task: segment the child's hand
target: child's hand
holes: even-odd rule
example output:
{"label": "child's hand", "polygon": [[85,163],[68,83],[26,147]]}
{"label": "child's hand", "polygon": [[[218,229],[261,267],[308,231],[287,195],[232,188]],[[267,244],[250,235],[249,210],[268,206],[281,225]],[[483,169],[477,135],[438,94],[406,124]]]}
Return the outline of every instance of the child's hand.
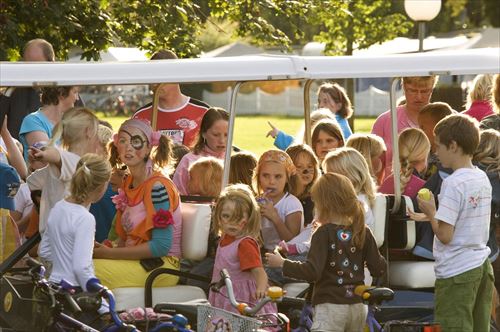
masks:
{"label": "child's hand", "polygon": [[255,300],[259,300],[263,298],[267,295],[267,288],[256,288],[255,296]]}
{"label": "child's hand", "polygon": [[273,202],[269,200],[264,201],[266,202],[260,203],[260,208],[261,216],[262,216],[268,219],[274,223],[274,220],[279,219],[279,216],[277,211],[273,204]]}
{"label": "child's hand", "polygon": [[267,253],[265,254],[265,258],[267,266],[277,268],[282,268],[284,263],[284,260],[282,256],[278,253],[272,252],[274,253]]}
{"label": "child's hand", "polygon": [[434,196],[432,192],[429,192],[430,196],[430,199],[426,200],[421,198],[417,196],[418,205],[420,209],[428,218],[428,219],[432,219],[435,216],[436,212],[436,208],[435,203]]}
{"label": "child's hand", "polygon": [[32,146],[30,147],[29,148],[29,154],[33,159],[33,160],[45,163],[59,163],[60,161],[60,155],[56,148],[50,147],[45,147],[41,149]]}
{"label": "child's hand", "polygon": [[269,120],[268,122],[269,125],[272,129],[267,133],[266,137],[272,136],[270,137],[275,138],[276,138],[277,134],[278,136],[279,131],[280,130],[273,126],[273,125]]}
{"label": "child's hand", "polygon": [[407,213],[410,218],[415,221],[420,222],[426,222],[430,221],[428,217],[423,213],[417,213],[407,208]]}

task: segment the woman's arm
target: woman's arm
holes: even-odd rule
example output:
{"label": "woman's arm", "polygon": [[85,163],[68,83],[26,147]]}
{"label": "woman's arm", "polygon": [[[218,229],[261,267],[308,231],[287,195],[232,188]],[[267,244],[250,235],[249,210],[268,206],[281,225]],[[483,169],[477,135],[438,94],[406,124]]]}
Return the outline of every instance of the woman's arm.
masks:
{"label": "woman's arm", "polygon": [[33,131],[26,133],[25,136],[26,141],[29,147],[33,146],[35,143],[44,141],[47,142],[48,142],[50,138],[48,136],[46,132],[42,131]]}

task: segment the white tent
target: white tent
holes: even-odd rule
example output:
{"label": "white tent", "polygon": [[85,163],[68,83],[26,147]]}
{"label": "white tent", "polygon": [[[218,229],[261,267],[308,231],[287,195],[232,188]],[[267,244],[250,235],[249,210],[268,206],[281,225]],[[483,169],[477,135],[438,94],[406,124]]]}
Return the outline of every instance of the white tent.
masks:
{"label": "white tent", "polygon": [[[110,62],[117,61],[121,62],[130,61],[145,61],[149,59],[146,55],[147,52],[138,48],[112,47],[110,47],[106,50],[100,52],[100,58],[99,62]],[[68,62],[88,62],[84,59],[81,59],[81,52],[69,58]]]}

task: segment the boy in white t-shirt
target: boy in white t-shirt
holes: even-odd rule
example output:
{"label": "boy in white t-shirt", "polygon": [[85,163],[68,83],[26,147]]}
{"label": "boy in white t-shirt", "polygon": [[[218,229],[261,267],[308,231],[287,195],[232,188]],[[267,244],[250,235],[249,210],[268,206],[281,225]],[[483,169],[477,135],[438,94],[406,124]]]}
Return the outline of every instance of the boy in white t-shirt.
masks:
{"label": "boy in white t-shirt", "polygon": [[477,121],[467,115],[455,114],[443,118],[434,128],[436,148],[436,153],[442,165],[453,170],[452,174],[443,181],[439,199],[439,207],[436,212],[434,197],[429,200],[418,198],[418,203],[423,214],[410,213],[410,217],[420,221],[429,220],[435,235],[433,251],[435,259],[435,320],[440,323],[443,331],[489,331],[489,326],[494,278],[492,268],[488,258],[490,250],[486,245],[488,240],[491,208],[492,190],[489,180],[485,173],[473,165],[471,160],[479,142],[479,129]]}

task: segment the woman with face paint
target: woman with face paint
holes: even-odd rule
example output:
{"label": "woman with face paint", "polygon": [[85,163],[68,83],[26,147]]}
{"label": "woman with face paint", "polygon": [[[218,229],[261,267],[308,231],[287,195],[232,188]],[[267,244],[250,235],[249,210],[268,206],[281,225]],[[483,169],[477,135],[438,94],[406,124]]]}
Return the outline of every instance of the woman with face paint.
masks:
{"label": "woman with face paint", "polygon": [[173,181],[177,187],[181,195],[188,195],[188,184],[190,180],[188,171],[191,164],[202,157],[214,157],[223,160],[226,148],[228,127],[229,115],[224,109],[216,107],[212,107],[207,110],[204,116],[201,123],[198,139],[192,151],[184,156],[181,160],[176,169],[173,177]]}
{"label": "woman with face paint", "polygon": [[[179,269],[179,258],[181,254],[181,215],[179,194],[173,182],[162,174],[161,170],[168,164],[171,150],[171,143],[169,138],[157,131],[153,131],[148,121],[138,119],[131,119],[124,122],[117,133],[113,137],[110,160],[113,167],[125,165],[129,174],[118,190],[118,194],[112,198],[117,210],[115,229],[119,239],[110,247],[96,243],[94,250],[94,262],[96,274],[103,284],[110,288],[143,286],[149,272],[154,269],[160,267]],[[162,275],[155,282],[155,286],[170,286],[177,283],[178,278],[170,275]]]}

